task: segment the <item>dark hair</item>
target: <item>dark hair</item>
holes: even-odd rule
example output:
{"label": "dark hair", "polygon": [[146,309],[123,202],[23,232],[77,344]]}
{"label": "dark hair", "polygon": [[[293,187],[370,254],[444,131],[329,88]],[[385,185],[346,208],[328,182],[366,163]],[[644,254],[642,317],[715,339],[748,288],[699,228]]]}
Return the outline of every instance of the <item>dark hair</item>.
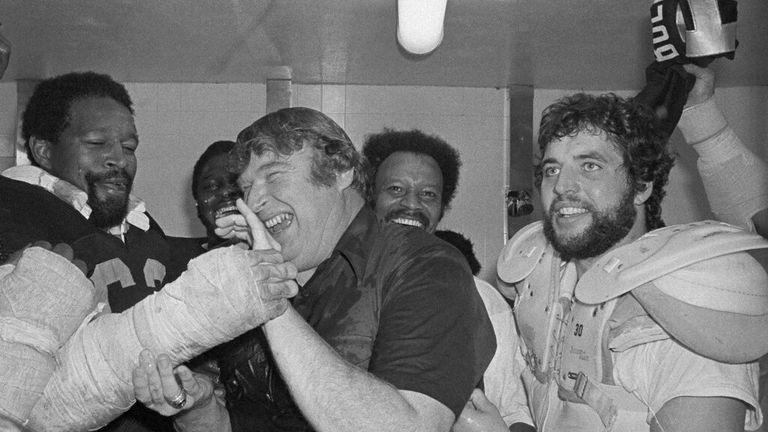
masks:
{"label": "dark hair", "polygon": [[481,266],[474,253],[472,242],[467,238],[461,234],[450,230],[437,230],[434,234],[439,238],[456,247],[465,257],[469,265],[472,274],[476,276],[480,272]]}
{"label": "dark hair", "polygon": [[315,185],[331,186],[335,183],[336,175],[350,169],[354,169],[354,179],[351,187],[363,194],[367,185],[366,171],[366,162],[342,128],[330,118],[321,112],[309,108],[293,107],[279,110],[266,115],[241,131],[237,137],[237,143],[230,156],[230,170],[239,174],[247,167],[251,153],[261,156],[264,152],[272,152],[277,155],[288,156],[303,149],[305,144],[309,144],[315,149],[311,171],[312,180]]}
{"label": "dark hair", "polygon": [[[443,183],[442,204],[443,210],[448,209],[457,189],[461,164],[459,153],[444,140],[434,135],[428,135],[419,130],[399,131],[385,129],[382,133],[367,135],[362,151],[369,163],[370,169],[369,177],[374,184],[377,171],[384,160],[395,152],[408,152],[428,155],[436,161],[441,171]],[[374,191],[375,185],[371,184],[368,190],[368,203],[374,203]]]}
{"label": "dark hair", "polygon": [[[646,187],[645,182],[653,182],[653,191],[645,204],[646,212],[646,229],[651,230],[665,226],[661,216],[661,202],[665,194],[664,190],[674,161],[667,144],[668,137],[661,128],[653,112],[645,106],[636,103],[630,99],[624,99],[612,93],[597,96],[580,93],[561,99],[544,110],[539,130],[538,143],[543,155],[548,144],[555,140],[583,132],[595,134],[604,133],[622,155],[623,165],[627,170],[627,180],[634,192],[644,191]],[[540,188],[542,180],[542,167],[539,162],[535,170],[536,185]]]}
{"label": "dark hair", "polygon": [[33,165],[38,165],[30,148],[30,137],[35,137],[53,143],[58,142],[61,132],[68,127],[70,119],[70,109],[73,102],[89,97],[109,97],[128,109],[133,116],[132,102],[127,91],[123,85],[113,80],[109,75],[92,72],[73,72],[41,81],[36,87],[24,111],[22,121],[22,136],[25,142],[28,157]]}
{"label": "dark hair", "polygon": [[201,172],[206,163],[213,158],[220,155],[229,153],[235,147],[235,142],[223,140],[221,141],[217,141],[208,146],[196,162],[193,169],[192,180],[192,193],[196,202],[198,198],[197,193],[197,187],[199,183]]}

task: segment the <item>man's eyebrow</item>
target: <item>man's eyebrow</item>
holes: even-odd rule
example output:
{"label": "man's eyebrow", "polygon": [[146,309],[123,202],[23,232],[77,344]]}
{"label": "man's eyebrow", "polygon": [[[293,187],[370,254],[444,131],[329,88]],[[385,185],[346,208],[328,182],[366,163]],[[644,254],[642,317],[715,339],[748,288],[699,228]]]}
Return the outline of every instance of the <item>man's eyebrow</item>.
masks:
{"label": "man's eyebrow", "polygon": [[289,167],[292,165],[287,162],[282,160],[275,160],[266,163],[259,168],[261,170],[267,170],[277,168]]}
{"label": "man's eyebrow", "polygon": [[582,154],[579,154],[574,158],[578,160],[593,159],[604,162],[607,162],[607,160],[604,156],[604,155],[599,152],[594,151],[590,151]]}

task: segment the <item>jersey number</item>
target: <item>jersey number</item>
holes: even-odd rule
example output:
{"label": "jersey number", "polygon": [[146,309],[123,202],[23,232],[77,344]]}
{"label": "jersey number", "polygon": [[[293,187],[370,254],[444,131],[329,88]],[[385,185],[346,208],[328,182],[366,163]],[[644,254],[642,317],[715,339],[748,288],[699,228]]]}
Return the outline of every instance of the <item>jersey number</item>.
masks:
{"label": "jersey number", "polygon": [[[91,279],[97,289],[101,292],[106,292],[108,286],[119,281],[121,288],[127,288],[135,285],[130,269],[124,262],[118,258],[114,258],[105,262],[97,264],[94,269]],[[164,280],[166,272],[165,265],[154,259],[150,258],[146,260],[143,271],[147,287],[156,288],[156,281],[160,281]]]}
{"label": "jersey number", "polygon": [[583,330],[583,324],[576,324],[575,326],[575,330],[574,335],[579,337],[582,336]]}

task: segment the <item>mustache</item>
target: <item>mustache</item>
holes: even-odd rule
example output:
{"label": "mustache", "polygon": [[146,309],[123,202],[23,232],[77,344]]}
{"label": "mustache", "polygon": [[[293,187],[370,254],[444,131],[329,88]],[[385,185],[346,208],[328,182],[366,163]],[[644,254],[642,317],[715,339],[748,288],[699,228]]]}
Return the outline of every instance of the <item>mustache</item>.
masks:
{"label": "mustache", "polygon": [[388,213],[384,218],[386,222],[389,222],[400,217],[414,219],[418,221],[426,227],[429,226],[429,219],[427,215],[423,212],[416,210],[395,210]]}
{"label": "mustache", "polygon": [[128,173],[126,169],[122,168],[117,168],[103,172],[88,172],[85,177],[87,182],[91,184],[101,182],[123,182],[130,188],[133,182],[133,178]]}

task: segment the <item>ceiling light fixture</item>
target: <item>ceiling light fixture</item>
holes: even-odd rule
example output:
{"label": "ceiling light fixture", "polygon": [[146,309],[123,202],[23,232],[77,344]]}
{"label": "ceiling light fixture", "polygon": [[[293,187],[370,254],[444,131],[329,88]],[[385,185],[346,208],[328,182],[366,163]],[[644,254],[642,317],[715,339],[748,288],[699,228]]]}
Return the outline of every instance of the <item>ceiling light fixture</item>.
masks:
{"label": "ceiling light fixture", "polygon": [[442,42],[444,21],[447,0],[398,0],[398,13],[397,40],[403,48],[411,53],[420,55],[430,53]]}

